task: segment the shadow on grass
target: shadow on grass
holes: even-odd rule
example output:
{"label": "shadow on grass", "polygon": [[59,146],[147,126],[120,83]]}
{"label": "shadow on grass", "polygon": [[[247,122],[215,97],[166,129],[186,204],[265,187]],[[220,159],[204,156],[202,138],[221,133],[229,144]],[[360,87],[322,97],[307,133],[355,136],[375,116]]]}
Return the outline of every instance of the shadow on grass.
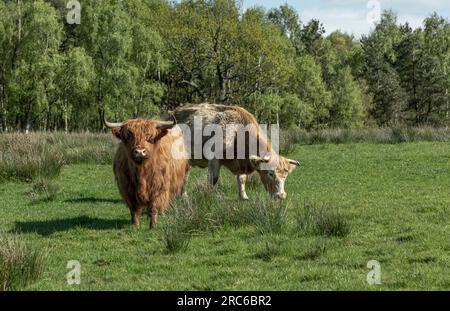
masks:
{"label": "shadow on grass", "polygon": [[67,199],[63,202],[70,203],[89,203],[87,204],[94,203],[104,203],[119,204],[123,204],[123,201],[119,199],[110,199],[91,197],[80,197],[82,198],[77,198]]}
{"label": "shadow on grass", "polygon": [[44,236],[47,236],[57,232],[65,232],[77,228],[81,228],[95,230],[99,230],[120,229],[130,225],[129,221],[125,219],[105,219],[93,218],[86,216],[80,216],[80,217],[61,219],[37,221],[16,222],[14,228],[10,231],[14,232],[29,233],[37,233]]}

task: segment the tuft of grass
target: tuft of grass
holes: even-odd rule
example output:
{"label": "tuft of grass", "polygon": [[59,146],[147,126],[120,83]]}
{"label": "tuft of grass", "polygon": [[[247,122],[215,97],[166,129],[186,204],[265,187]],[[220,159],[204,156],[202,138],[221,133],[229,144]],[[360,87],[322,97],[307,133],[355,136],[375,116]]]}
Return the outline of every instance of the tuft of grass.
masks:
{"label": "tuft of grass", "polygon": [[334,236],[339,237],[344,237],[348,235],[351,230],[349,222],[345,218],[338,210],[325,203],[316,204],[310,202],[304,204],[303,208],[296,214],[296,219],[298,230],[305,233],[309,234],[326,236],[330,237]]}
{"label": "tuft of grass", "polygon": [[301,255],[296,257],[297,259],[302,260],[315,260],[319,258],[323,255],[324,255],[327,249],[327,243],[325,240],[319,239],[321,240],[314,241],[311,243],[309,243],[304,251]]}
{"label": "tuft of grass", "polygon": [[61,189],[56,185],[52,184],[49,180],[40,177],[32,184],[31,189],[28,194],[30,199],[33,203],[48,202],[54,201],[57,197]]}
{"label": "tuft of grass", "polygon": [[263,246],[254,256],[255,258],[260,259],[267,262],[272,262],[273,258],[281,254],[281,247],[279,242],[273,239],[270,239],[265,241]]}
{"label": "tuft of grass", "polygon": [[258,233],[263,234],[280,234],[286,223],[286,204],[280,201],[258,198],[248,202],[239,201],[236,205],[236,201],[229,198],[219,189],[210,187],[207,183],[197,180],[194,187],[188,198],[179,198],[172,201],[169,208],[166,213],[167,221],[162,230],[162,239],[168,252],[172,253],[186,249],[192,235],[217,231],[218,229],[228,225],[235,227],[239,227],[249,225],[255,226]]}
{"label": "tuft of grass", "polygon": [[286,216],[287,206],[286,202],[274,200],[270,199],[257,198],[252,201],[247,213],[248,220],[253,224],[254,224],[257,230],[261,234],[277,234],[281,233],[283,228],[286,224]]}
{"label": "tuft of grass", "polygon": [[190,229],[190,224],[191,218],[189,211],[184,208],[184,201],[187,201],[183,198],[179,198],[172,202],[166,214],[168,220],[167,221],[162,228],[161,232],[162,240],[168,253],[174,253],[187,250],[192,233]]}
{"label": "tuft of grass", "polygon": [[180,199],[176,200],[171,204],[170,208],[176,210],[183,210],[183,220],[187,225],[190,231],[195,233],[212,232],[225,225],[231,225],[236,227],[248,224],[245,206],[236,203],[224,194],[221,189],[211,187],[203,181],[195,180],[194,190],[190,193],[188,198]]}
{"label": "tuft of grass", "polygon": [[18,234],[14,234],[9,236],[4,235],[0,235],[0,290],[5,291],[21,289],[37,280],[42,276],[44,269],[45,253],[42,251],[34,248],[21,240]]}

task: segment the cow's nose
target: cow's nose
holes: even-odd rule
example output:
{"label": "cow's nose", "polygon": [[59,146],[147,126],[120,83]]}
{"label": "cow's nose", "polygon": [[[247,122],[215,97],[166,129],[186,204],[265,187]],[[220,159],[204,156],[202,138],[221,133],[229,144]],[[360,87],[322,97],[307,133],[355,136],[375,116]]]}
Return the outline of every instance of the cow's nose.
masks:
{"label": "cow's nose", "polygon": [[287,194],[284,192],[280,193],[277,193],[275,196],[276,198],[284,200],[285,198],[286,200]]}
{"label": "cow's nose", "polygon": [[137,158],[142,158],[146,157],[146,151],[145,149],[141,149],[137,148],[135,149],[134,150],[134,156]]}

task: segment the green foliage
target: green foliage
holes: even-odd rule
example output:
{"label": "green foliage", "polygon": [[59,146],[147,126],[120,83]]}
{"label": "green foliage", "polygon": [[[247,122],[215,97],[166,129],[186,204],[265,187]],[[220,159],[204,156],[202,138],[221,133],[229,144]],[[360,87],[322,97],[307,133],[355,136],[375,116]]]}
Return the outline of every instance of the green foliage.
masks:
{"label": "green foliage", "polygon": [[330,113],[330,124],[335,127],[356,128],[362,127],[366,118],[366,109],[363,95],[363,91],[358,83],[354,79],[352,76],[350,67],[346,67],[337,73],[336,80],[332,88],[332,107]]}
{"label": "green foliage", "polygon": [[[311,127],[317,128],[325,125],[330,116],[331,99],[331,95],[322,79],[321,70],[320,66],[315,62],[313,56],[306,55],[298,58],[296,65],[296,75],[294,78],[294,88],[304,105],[311,108],[304,109],[307,111],[313,111],[312,116]],[[298,124],[302,124],[303,120],[300,119]],[[305,117],[306,121],[309,117],[309,116]]]}
{"label": "green foliage", "polygon": [[32,246],[28,243],[23,242],[22,237],[17,234],[8,235],[4,234],[0,234],[0,291],[20,290],[38,280],[42,275],[44,270],[46,253]]}
{"label": "green foliage", "polygon": [[139,117],[154,118],[183,103],[215,102],[237,104],[252,111],[261,123],[277,123],[286,128],[297,126],[308,129],[335,127],[358,128],[364,125],[395,126],[404,124],[446,126],[450,119],[449,69],[450,63],[450,28],[448,20],[435,13],[424,20],[424,27],[414,30],[407,24],[399,26],[395,12],[385,11],[373,31],[359,41],[352,36],[338,31],[325,36],[326,30],[320,20],[301,21],[297,12],[287,4],[267,10],[259,6],[242,10],[240,0],[185,0],[172,2],[161,0],[137,0],[133,1],[83,0],[81,25],[68,25],[65,19],[67,11],[62,1],[2,1],[0,7],[0,131],[21,130],[103,130],[103,119],[120,120]]}

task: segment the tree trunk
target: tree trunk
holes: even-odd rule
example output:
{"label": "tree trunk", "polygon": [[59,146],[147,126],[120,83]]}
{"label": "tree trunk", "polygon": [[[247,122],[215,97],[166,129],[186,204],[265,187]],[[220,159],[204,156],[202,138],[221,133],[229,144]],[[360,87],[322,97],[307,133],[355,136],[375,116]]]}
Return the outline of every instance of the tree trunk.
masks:
{"label": "tree trunk", "polygon": [[219,84],[220,93],[219,96],[219,100],[221,103],[225,102],[226,98],[226,85],[225,80],[223,76],[223,74],[219,65],[216,66],[216,71]]}
{"label": "tree trunk", "polygon": [[66,110],[64,113],[64,122],[65,132],[68,133],[68,115]]}
{"label": "tree trunk", "polygon": [[104,129],[104,114],[105,116],[104,110],[101,106],[98,110],[99,116],[99,130],[101,133]]}
{"label": "tree trunk", "polygon": [[5,96],[4,95],[4,89],[3,85],[0,85],[0,110],[1,115],[0,124],[0,129],[2,132],[6,132],[8,131],[7,124],[6,116],[7,114],[4,101]]}

